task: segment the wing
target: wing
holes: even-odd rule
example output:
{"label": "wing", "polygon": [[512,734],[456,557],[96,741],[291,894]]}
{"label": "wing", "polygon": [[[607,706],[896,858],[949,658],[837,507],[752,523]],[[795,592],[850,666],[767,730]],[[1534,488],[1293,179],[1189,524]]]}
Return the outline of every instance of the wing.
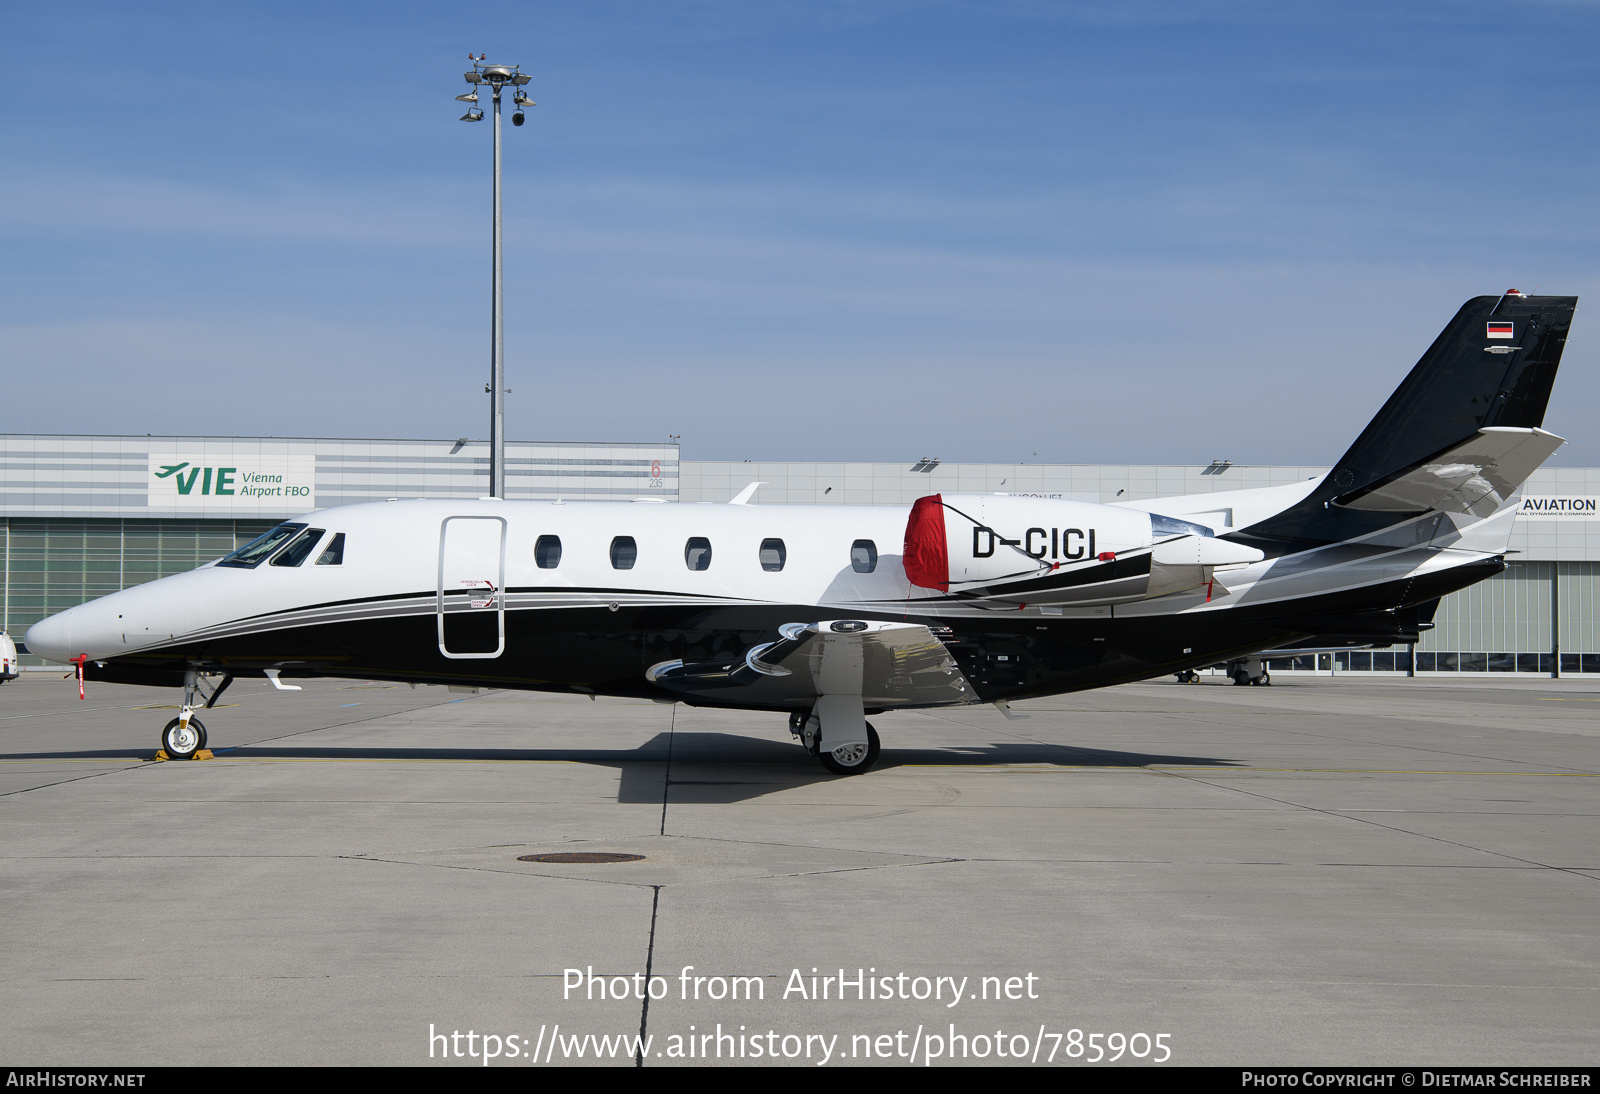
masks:
{"label": "wing", "polygon": [[646,679],[672,692],[711,703],[743,706],[809,708],[823,695],[857,695],[866,709],[885,709],[975,703],[981,701],[940,640],[926,626],[906,623],[835,620],[807,624],[794,622],[780,627],[781,640],[752,647],[737,659],[708,662],[667,661],[649,668]]}

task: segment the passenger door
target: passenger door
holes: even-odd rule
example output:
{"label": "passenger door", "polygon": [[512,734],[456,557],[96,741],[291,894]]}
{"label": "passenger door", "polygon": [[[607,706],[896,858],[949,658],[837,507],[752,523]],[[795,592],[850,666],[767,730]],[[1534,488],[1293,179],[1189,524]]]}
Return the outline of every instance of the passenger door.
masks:
{"label": "passenger door", "polygon": [[447,658],[495,658],[502,654],[505,646],[504,601],[506,526],[505,518],[484,516],[453,516],[442,521],[440,538],[437,599],[438,640],[440,652]]}

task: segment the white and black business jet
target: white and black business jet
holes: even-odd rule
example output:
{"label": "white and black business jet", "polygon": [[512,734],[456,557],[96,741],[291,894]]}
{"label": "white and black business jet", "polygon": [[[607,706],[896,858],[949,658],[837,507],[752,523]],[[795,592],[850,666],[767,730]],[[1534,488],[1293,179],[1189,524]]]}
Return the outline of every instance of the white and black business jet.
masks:
{"label": "white and black business jet", "polygon": [[747,492],[730,505],[423,500],[350,506],[310,513],[197,570],[122,591],[43,620],[25,635],[30,652],[79,665],[86,679],[186,688],[184,708],[161,735],[169,757],[192,757],[207,740],[194,708],[211,705],[235,677],[341,677],[462,686],[566,691],[785,713],[799,741],[835,774],[861,773],[878,759],[879,738],[865,718],[881,711],[1018,700],[1157,677],[1292,644],[1415,642],[1441,597],[1501,571],[1515,508],[1512,495],[1563,441],[1541,427],[1577,298],[1509,293],[1467,302],[1328,475],[1299,484],[1227,493],[1234,525],[1221,533],[1200,521],[1219,504],[1215,493],[1113,505],[997,495],[930,495],[909,506],[752,506]]}

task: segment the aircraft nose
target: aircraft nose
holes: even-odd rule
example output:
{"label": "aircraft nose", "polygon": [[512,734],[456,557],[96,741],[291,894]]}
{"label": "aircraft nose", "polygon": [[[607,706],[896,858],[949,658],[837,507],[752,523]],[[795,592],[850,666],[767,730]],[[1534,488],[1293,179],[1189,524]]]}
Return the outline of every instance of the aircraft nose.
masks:
{"label": "aircraft nose", "polygon": [[78,609],[74,608],[49,617],[34,624],[25,632],[24,641],[30,653],[61,663],[67,663],[77,653],[72,648],[73,617]]}

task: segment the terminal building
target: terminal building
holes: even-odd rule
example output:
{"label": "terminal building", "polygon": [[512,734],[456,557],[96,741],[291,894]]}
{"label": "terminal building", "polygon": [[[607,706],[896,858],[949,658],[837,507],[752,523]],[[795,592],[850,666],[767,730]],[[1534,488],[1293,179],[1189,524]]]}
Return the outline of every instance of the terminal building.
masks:
{"label": "terminal building", "polygon": [[[0,621],[16,639],[36,620],[122,588],[194,568],[242,545],[287,517],[342,505],[416,498],[480,498],[488,492],[488,449],[484,441],[0,435]],[[953,463],[929,457],[900,463],[755,462],[684,461],[672,443],[507,442],[505,482],[508,500],[584,501],[648,499],[682,503],[724,503],[756,482],[755,504],[906,504],[932,493],[1004,493],[1109,503],[1202,493],[1216,495],[1216,507],[1195,519],[1222,532],[1235,526],[1227,495],[1234,490],[1292,483],[1327,473],[1328,467],[1244,466],[1221,461],[1195,466]],[[1600,673],[1600,469],[1545,467],[1524,486],[1504,573],[1443,599],[1431,630],[1413,647],[1308,655],[1271,662],[1271,671],[1431,676],[1467,672],[1544,677]]]}

